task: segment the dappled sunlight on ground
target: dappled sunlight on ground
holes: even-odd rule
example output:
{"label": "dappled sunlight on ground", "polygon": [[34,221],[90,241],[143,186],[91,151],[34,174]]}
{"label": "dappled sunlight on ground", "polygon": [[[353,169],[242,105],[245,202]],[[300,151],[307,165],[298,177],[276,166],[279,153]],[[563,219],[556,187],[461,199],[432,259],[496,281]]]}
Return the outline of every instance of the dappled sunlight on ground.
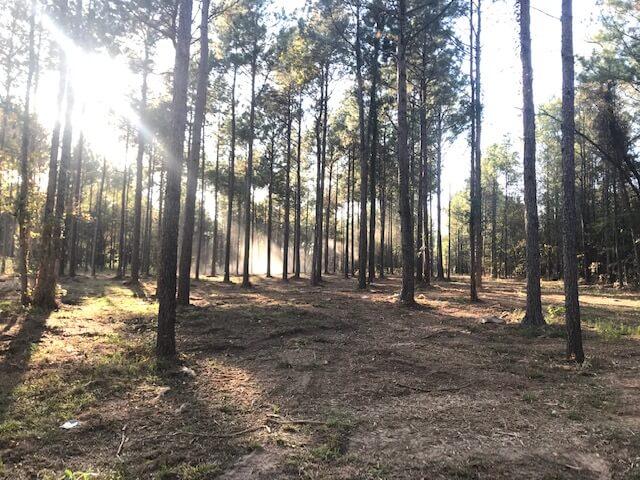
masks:
{"label": "dappled sunlight on ground", "polygon": [[[564,360],[561,297],[557,282],[543,283],[546,318],[552,325],[539,331],[520,328],[524,298],[522,282],[485,280],[481,303],[471,304],[464,277],[416,289],[417,309],[402,309],[397,303],[398,277],[376,281],[365,290],[356,290],[355,281],[328,275],[321,287],[310,287],[306,280],[288,282],[252,276],[253,288],[245,290],[210,276],[193,283],[191,306],[178,309],[178,364],[156,365],[153,354],[156,308],[152,278],[136,288],[106,277],[65,282],[62,307],[47,318],[1,303],[10,314],[0,322],[1,338],[0,456],[5,474],[20,477],[60,478],[65,469],[96,474],[98,478],[229,478],[511,478],[514,470],[529,478],[625,478],[638,473],[635,460],[640,454],[640,425],[637,318],[640,296],[628,292],[610,297],[589,287],[583,301],[587,363],[582,369]],[[68,419],[79,419],[81,426],[66,432],[58,427]],[[504,324],[482,324],[485,317],[504,319]]]}

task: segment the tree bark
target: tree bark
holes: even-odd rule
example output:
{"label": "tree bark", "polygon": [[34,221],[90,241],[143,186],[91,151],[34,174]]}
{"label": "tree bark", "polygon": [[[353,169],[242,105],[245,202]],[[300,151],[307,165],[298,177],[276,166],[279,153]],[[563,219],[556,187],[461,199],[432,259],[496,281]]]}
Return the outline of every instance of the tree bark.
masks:
{"label": "tree bark", "polygon": [[578,281],[576,235],[575,182],[575,143],[574,68],[572,14],[572,0],[562,0],[562,60],[563,82],[562,112],[563,116],[562,127],[562,161],[563,171],[562,180],[564,197],[563,204],[564,285],[565,295],[565,316],[567,332],[567,356],[582,364],[584,357],[580,320],[580,313],[578,293]]}
{"label": "tree bark", "polygon": [[356,12],[356,29],[355,46],[356,68],[356,91],[358,110],[360,152],[360,211],[359,234],[359,250],[358,261],[359,265],[358,280],[358,289],[365,289],[367,284],[367,221],[368,167],[368,149],[367,134],[365,124],[364,87],[364,82],[362,73],[363,65],[361,42],[361,33],[360,0],[358,0]]}
{"label": "tree bark", "polygon": [[205,113],[207,93],[207,80],[209,69],[208,31],[209,15],[209,0],[202,0],[200,31],[200,51],[198,67],[195,105],[194,109],[192,143],[187,162],[187,179],[181,249],[180,253],[177,301],[179,305],[189,305],[193,240],[195,225],[195,207],[198,173],[201,145],[203,138],[203,128],[205,121]]}
{"label": "tree bark", "polygon": [[235,155],[236,133],[236,117],[235,113],[236,101],[236,93],[237,65],[234,65],[232,86],[231,93],[231,123],[230,146],[229,171],[228,188],[227,215],[224,268],[224,274],[223,283],[230,283],[230,268],[231,246],[233,215],[233,201],[235,185]]}
{"label": "tree bark", "polygon": [[175,57],[173,95],[171,113],[171,125],[166,168],[166,187],[160,258],[160,268],[158,276],[158,290],[157,295],[159,302],[158,324],[156,352],[159,357],[174,357],[176,352],[175,330],[176,310],[176,287],[177,247],[179,224],[181,180],[185,130],[187,118],[187,97],[189,65],[189,54],[191,39],[191,28],[192,0],[180,0],[179,7]]}
{"label": "tree bark", "polygon": [[401,225],[403,269],[402,278],[402,287],[400,295],[400,302],[405,305],[411,305],[415,304],[414,293],[414,257],[413,220],[410,203],[409,180],[409,155],[407,141],[408,132],[407,115],[407,65],[406,61],[407,47],[407,17],[405,0],[398,0],[398,13],[399,29],[397,49],[398,131],[398,163],[400,187],[400,196],[399,201]]}
{"label": "tree bark", "polygon": [[35,20],[36,2],[32,0],[31,10],[29,18],[29,34],[28,39],[29,47],[29,56],[24,109],[22,121],[22,137],[20,155],[20,186],[17,205],[17,216],[19,232],[19,246],[18,269],[20,277],[20,296],[22,305],[28,305],[31,300],[28,284],[28,277],[29,217],[28,201],[29,193],[29,155],[31,131],[30,116],[30,110],[31,92],[36,66],[34,43],[35,39]]}
{"label": "tree bark", "polygon": [[[141,258],[140,252],[141,238],[142,212],[142,190],[143,168],[143,158],[146,144],[145,137],[141,124],[138,128],[137,137],[138,148],[136,158],[136,181],[134,207],[133,241],[132,250],[131,275],[131,283],[136,285],[139,281]],[[149,70],[148,66],[150,53],[149,34],[146,35],[144,47],[144,54],[143,71],[141,93],[140,118],[143,123],[146,115],[148,83],[147,81]]]}
{"label": "tree bark", "polygon": [[520,37],[521,49],[523,96],[523,122],[524,152],[523,156],[526,222],[525,221],[526,240],[527,294],[526,313],[522,323],[528,326],[538,326],[546,324],[542,312],[540,278],[539,225],[537,208],[536,173],[535,113],[534,108],[532,78],[530,19],[530,0],[520,0]]}
{"label": "tree bark", "polygon": [[289,262],[289,248],[290,226],[290,195],[291,187],[290,183],[291,163],[291,149],[292,113],[292,93],[290,88],[287,94],[287,116],[286,139],[287,146],[286,151],[285,180],[284,216],[283,239],[283,263],[282,280],[288,280]]}
{"label": "tree bark", "polygon": [[250,253],[251,217],[252,207],[251,202],[253,167],[253,157],[255,130],[255,84],[257,69],[257,57],[258,55],[257,46],[254,42],[251,64],[251,93],[249,123],[249,141],[247,163],[246,173],[245,210],[245,227],[244,244],[243,273],[242,288],[248,288],[251,286],[249,269]]}
{"label": "tree bark", "polygon": [[92,247],[91,274],[92,277],[96,277],[98,247],[98,241],[101,229],[102,215],[102,201],[105,181],[106,173],[106,156],[103,160],[101,180],[96,207],[96,215],[94,227]]}

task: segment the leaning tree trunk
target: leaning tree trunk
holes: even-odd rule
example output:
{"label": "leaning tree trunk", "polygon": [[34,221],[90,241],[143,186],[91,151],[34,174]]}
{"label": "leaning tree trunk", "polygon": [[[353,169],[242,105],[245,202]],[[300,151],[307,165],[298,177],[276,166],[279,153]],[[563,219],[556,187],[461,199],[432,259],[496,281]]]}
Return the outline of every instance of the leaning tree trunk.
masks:
{"label": "leaning tree trunk", "polygon": [[189,54],[191,39],[191,28],[192,0],[180,0],[178,19],[174,73],[173,96],[170,120],[171,124],[166,171],[166,184],[160,258],[160,267],[158,275],[158,295],[159,305],[156,352],[159,357],[174,357],[176,352],[175,331],[176,309],[176,288],[177,248],[179,225],[181,178],[185,130],[187,118],[187,94],[189,74]]}
{"label": "leaning tree trunk", "polygon": [[414,257],[413,220],[410,203],[409,178],[409,155],[407,141],[408,134],[407,113],[407,65],[406,61],[407,39],[407,23],[406,4],[405,0],[398,0],[398,9],[399,31],[397,46],[397,59],[398,121],[398,161],[400,192],[399,205],[400,209],[403,269],[400,302],[405,305],[411,305],[415,304],[414,293]]}
{"label": "leaning tree trunk", "polygon": [[565,316],[567,332],[567,356],[582,364],[584,358],[580,320],[580,314],[578,294],[578,280],[576,234],[575,182],[574,133],[575,129],[574,68],[572,20],[572,0],[562,0],[562,60],[563,82],[562,113],[562,180],[564,196],[563,201],[563,230],[564,264]]}
{"label": "leaning tree trunk", "polygon": [[190,293],[192,253],[195,222],[195,207],[199,160],[205,120],[205,114],[207,91],[207,80],[209,69],[208,33],[209,13],[209,0],[202,0],[200,32],[200,56],[198,65],[196,95],[193,123],[193,137],[187,165],[187,179],[181,249],[180,253],[177,301],[179,305],[188,305]]}
{"label": "leaning tree trunk", "polygon": [[545,324],[542,312],[541,299],[540,274],[539,225],[537,208],[536,171],[535,115],[533,95],[531,54],[530,15],[530,0],[520,0],[520,36],[522,69],[523,101],[524,155],[523,153],[526,223],[526,254],[527,276],[527,290],[526,313],[522,324],[529,326],[537,326]]}

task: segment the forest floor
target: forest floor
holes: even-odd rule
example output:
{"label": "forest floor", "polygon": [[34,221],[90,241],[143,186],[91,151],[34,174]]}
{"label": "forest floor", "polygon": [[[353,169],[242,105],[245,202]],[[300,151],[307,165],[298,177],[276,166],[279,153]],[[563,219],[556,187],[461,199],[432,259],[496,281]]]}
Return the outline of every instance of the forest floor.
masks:
{"label": "forest floor", "polygon": [[[177,329],[179,365],[156,365],[153,355],[156,305],[151,298],[152,281],[135,290],[109,278],[65,280],[61,309],[48,315],[20,309],[7,279],[0,286],[0,376],[0,478],[99,479],[274,479],[287,478],[330,479],[640,479],[640,294],[588,286],[582,292],[587,362],[581,368],[564,360],[561,283],[543,284],[547,329],[529,331],[519,326],[525,296],[522,282],[485,280],[481,304],[470,304],[464,278],[417,291],[418,309],[401,308],[397,303],[398,278],[377,281],[365,291],[355,290],[353,281],[330,275],[322,287],[311,287],[305,282],[257,279],[248,292],[209,278],[193,283],[192,306],[180,309]],[[75,418],[81,423],[66,431],[60,424]]]}

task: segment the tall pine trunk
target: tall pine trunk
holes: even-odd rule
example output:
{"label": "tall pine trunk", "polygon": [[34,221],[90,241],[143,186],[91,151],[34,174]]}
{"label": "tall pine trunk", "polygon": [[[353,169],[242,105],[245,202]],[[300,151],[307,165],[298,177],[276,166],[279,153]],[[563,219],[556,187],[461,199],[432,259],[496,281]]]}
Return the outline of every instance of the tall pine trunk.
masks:
{"label": "tall pine trunk", "polygon": [[411,305],[415,304],[414,293],[414,258],[415,254],[413,232],[413,219],[410,202],[409,179],[409,166],[407,108],[407,62],[406,58],[407,52],[407,16],[405,0],[398,0],[398,14],[399,30],[397,46],[397,66],[398,144],[397,148],[400,189],[399,201],[401,225],[403,272],[402,277],[402,287],[400,297],[400,302],[405,305]]}
{"label": "tall pine trunk", "polygon": [[567,356],[582,364],[584,358],[580,320],[580,313],[578,293],[578,276],[576,234],[575,181],[575,142],[574,137],[575,125],[574,68],[572,14],[572,0],[562,0],[562,62],[563,80],[562,113],[562,152],[563,216],[564,276],[565,304],[565,316],[567,332]]}
{"label": "tall pine trunk", "polygon": [[28,207],[29,191],[29,155],[31,131],[30,114],[31,91],[36,67],[36,63],[34,43],[35,35],[35,20],[36,2],[32,0],[31,10],[29,18],[29,56],[24,109],[22,121],[22,137],[20,153],[20,186],[16,210],[19,232],[19,246],[18,269],[20,277],[20,296],[22,305],[28,305],[31,299],[28,287],[28,268],[29,226],[29,211]]}
{"label": "tall pine trunk", "polygon": [[290,183],[291,163],[291,149],[292,113],[292,93],[290,87],[287,93],[287,117],[286,140],[287,145],[286,150],[285,179],[284,219],[283,234],[283,264],[282,279],[286,281],[288,279],[289,265],[289,248],[290,226],[290,197],[291,187]]}
{"label": "tall pine trunk", "polygon": [[523,120],[524,152],[523,156],[526,221],[526,248],[527,290],[526,313],[523,321],[523,325],[536,326],[545,324],[542,312],[541,299],[540,274],[539,225],[537,208],[536,173],[535,113],[534,108],[532,78],[530,16],[530,0],[520,0],[520,35],[521,49],[523,97]]}
{"label": "tall pine trunk", "polygon": [[104,188],[106,173],[106,156],[103,161],[101,179],[96,206],[95,222],[94,227],[91,258],[91,273],[92,277],[96,277],[98,248],[98,241],[101,230],[102,214],[102,203]]}
{"label": "tall pine trunk", "polygon": [[57,102],[57,115],[52,133],[49,160],[48,183],[42,223],[41,260],[37,275],[33,299],[33,304],[43,309],[55,308],[55,266],[54,243],[53,237],[56,223],[55,212],[56,193],[58,177],[58,162],[60,143],[60,135],[62,126],[60,118],[63,109],[67,79],[67,69],[65,55],[61,50],[59,64],[59,78]]}
{"label": "tall pine trunk", "polygon": [[189,305],[193,240],[195,225],[195,206],[200,154],[204,128],[207,91],[207,79],[209,71],[208,30],[209,0],[202,0],[201,11],[200,36],[200,52],[197,75],[196,97],[194,110],[192,142],[187,162],[187,180],[180,256],[177,301],[179,305]]}
{"label": "tall pine trunk", "polygon": [[360,1],[358,0],[356,12],[356,29],[355,46],[356,68],[356,92],[358,109],[359,135],[360,175],[360,209],[358,263],[359,263],[358,282],[358,288],[362,289],[366,288],[367,282],[367,218],[367,205],[369,166],[367,134],[365,124],[364,86],[363,73],[363,63],[361,43],[361,34]]}
{"label": "tall pine trunk", "polygon": [[191,28],[192,0],[180,0],[179,6],[174,73],[173,96],[170,120],[171,124],[166,167],[166,184],[160,255],[160,267],[158,275],[158,295],[159,305],[156,352],[159,357],[174,357],[176,352],[175,331],[176,309],[176,285],[177,251],[180,205],[181,174],[184,152],[184,140],[187,117],[187,95],[189,71],[189,54],[191,39]]}
{"label": "tall pine trunk", "polygon": [[[133,241],[132,250],[131,277],[131,283],[135,284],[139,281],[141,258],[140,252],[141,238],[142,212],[142,199],[143,159],[146,143],[142,126],[138,126],[138,131],[137,140],[138,146],[136,158],[136,181],[134,207]],[[149,33],[145,39],[143,71],[141,93],[140,115],[141,121],[144,121],[146,113],[148,84],[147,83],[149,59]]]}
{"label": "tall pine trunk", "polygon": [[233,213],[233,202],[235,186],[235,156],[236,134],[236,116],[235,112],[236,102],[236,93],[237,65],[234,65],[232,86],[231,91],[231,121],[230,148],[228,190],[227,213],[224,267],[224,277],[223,281],[230,284],[230,268],[231,246],[232,235]]}

